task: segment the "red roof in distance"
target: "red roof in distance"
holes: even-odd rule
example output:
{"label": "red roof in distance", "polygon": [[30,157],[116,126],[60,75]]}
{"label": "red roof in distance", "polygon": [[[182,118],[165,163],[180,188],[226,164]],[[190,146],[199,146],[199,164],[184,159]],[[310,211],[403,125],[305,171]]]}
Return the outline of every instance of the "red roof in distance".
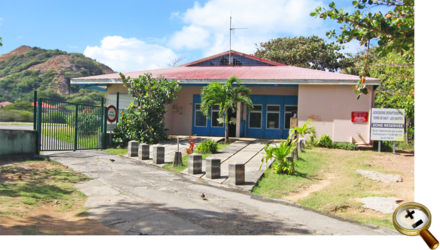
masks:
{"label": "red roof in distance", "polygon": [[6,101],[4,102],[0,102],[0,107],[3,107],[13,104],[13,103]]}
{"label": "red roof in distance", "polygon": [[[49,108],[57,108],[55,106],[42,102],[42,107]],[[34,106],[34,102],[30,103],[33,105],[31,106]],[[38,101],[36,103],[38,106]]]}

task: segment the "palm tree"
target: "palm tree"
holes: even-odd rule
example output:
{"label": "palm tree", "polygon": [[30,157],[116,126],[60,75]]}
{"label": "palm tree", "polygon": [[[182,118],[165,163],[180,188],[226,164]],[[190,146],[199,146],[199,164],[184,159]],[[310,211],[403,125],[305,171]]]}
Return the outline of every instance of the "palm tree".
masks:
{"label": "palm tree", "polygon": [[[313,120],[309,119],[308,121],[304,123],[301,127],[296,127],[292,129],[291,128],[290,134],[288,140],[292,141],[295,137],[298,137],[298,135],[301,135],[303,139],[306,136],[304,135],[312,134],[310,135],[316,136],[316,130],[314,126],[312,126],[313,124]],[[309,125],[310,125],[310,127],[306,127]],[[301,151],[301,148],[300,149]]]}
{"label": "palm tree", "polygon": [[[241,102],[247,105],[250,111],[253,109],[253,104],[250,98],[251,90],[243,85],[240,85],[241,80],[236,76],[230,77],[225,84],[223,84],[216,82],[211,83],[207,86],[202,89],[201,97],[202,101],[201,106],[201,110],[206,117],[210,118],[210,111],[215,105],[219,105],[219,123],[225,123],[225,143],[229,143],[229,127],[228,110],[231,109],[235,112],[237,109],[237,103]],[[237,87],[233,88],[232,85],[233,83],[237,83]]]}

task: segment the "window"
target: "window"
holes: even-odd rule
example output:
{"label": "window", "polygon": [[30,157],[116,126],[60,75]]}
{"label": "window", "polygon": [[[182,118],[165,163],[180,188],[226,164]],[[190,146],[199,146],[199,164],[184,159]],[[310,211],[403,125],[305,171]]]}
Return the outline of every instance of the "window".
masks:
{"label": "window", "polygon": [[207,125],[207,119],[203,114],[200,109],[201,108],[201,104],[196,104],[195,113],[195,127],[206,127]]}
{"label": "window", "polygon": [[262,105],[255,105],[254,103],[254,108],[249,114],[249,128],[262,128]]}
{"label": "window", "polygon": [[280,116],[280,106],[278,105],[267,105],[267,129],[278,129],[280,128],[279,124]]}
{"label": "window", "polygon": [[217,119],[219,118],[219,105],[215,105],[212,109],[211,114],[211,126],[214,127],[223,127],[223,124],[219,123]]}
{"label": "window", "polygon": [[285,120],[285,129],[290,129],[290,117],[297,118],[297,106],[290,105],[286,105],[285,108],[285,114],[284,112]]}

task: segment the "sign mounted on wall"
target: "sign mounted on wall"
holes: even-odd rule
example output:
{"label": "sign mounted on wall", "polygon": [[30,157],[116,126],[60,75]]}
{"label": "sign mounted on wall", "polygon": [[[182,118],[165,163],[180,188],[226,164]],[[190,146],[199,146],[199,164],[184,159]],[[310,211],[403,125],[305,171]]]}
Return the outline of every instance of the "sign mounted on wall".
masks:
{"label": "sign mounted on wall", "polygon": [[404,141],[405,112],[405,109],[390,109],[372,108],[371,125],[371,140],[386,141]]}
{"label": "sign mounted on wall", "polygon": [[368,122],[368,112],[352,112],[352,122]]}
{"label": "sign mounted on wall", "polygon": [[108,105],[107,112],[107,120],[111,123],[115,122],[117,117],[117,111],[115,106],[111,105],[109,107]]}

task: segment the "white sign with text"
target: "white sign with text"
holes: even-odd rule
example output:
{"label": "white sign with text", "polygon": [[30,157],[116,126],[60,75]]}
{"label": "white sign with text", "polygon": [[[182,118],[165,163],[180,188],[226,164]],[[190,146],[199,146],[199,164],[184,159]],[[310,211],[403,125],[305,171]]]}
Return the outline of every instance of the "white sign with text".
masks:
{"label": "white sign with text", "polygon": [[393,109],[373,108],[371,116],[371,140],[384,141],[404,141],[405,115],[405,109]]}

